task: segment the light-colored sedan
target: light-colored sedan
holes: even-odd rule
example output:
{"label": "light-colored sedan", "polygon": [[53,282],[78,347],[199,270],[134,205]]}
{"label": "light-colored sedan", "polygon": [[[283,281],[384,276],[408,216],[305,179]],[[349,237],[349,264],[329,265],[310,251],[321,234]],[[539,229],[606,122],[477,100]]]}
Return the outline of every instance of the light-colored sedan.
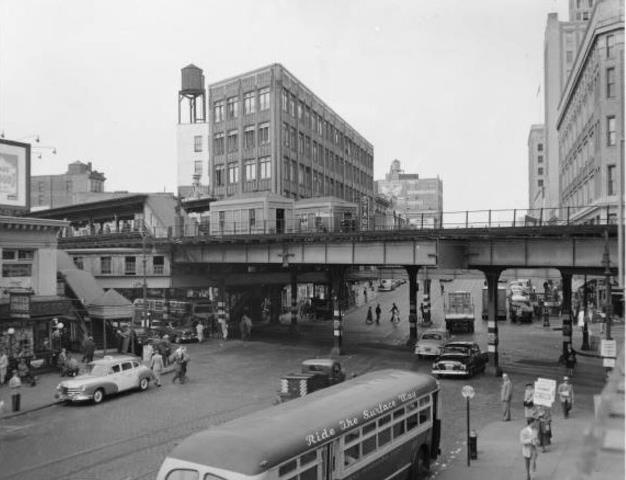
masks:
{"label": "light-colored sedan", "polygon": [[55,397],[68,402],[93,400],[95,404],[101,403],[106,396],[133,389],[147,390],[149,383],[153,378],[153,373],[149,368],[142,364],[139,358],[135,356],[123,355],[125,356],[107,356],[89,363],[87,367],[87,372],[71,379],[61,382],[57,387]]}
{"label": "light-colored sedan", "polygon": [[444,344],[449,341],[449,334],[447,330],[433,329],[428,329],[423,332],[415,346],[414,352],[419,358],[428,357],[435,357],[440,355],[441,349]]}

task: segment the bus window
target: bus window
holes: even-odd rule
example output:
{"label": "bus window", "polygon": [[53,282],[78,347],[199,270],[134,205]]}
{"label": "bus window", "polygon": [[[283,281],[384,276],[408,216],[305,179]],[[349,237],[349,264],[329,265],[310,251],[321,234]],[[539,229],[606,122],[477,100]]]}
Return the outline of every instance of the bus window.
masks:
{"label": "bus window", "polygon": [[348,444],[359,438],[360,434],[360,432],[359,430],[355,430],[357,431],[350,432],[346,434],[345,439],[345,444]]}
{"label": "bus window", "polygon": [[391,440],[391,428],[386,428],[388,429],[382,430],[378,433],[378,446],[380,447],[390,442]]}
{"label": "bus window", "polygon": [[376,427],[376,423],[374,422],[370,422],[362,427],[362,431],[363,435],[365,435],[370,432],[374,430]]}
{"label": "bus window", "polygon": [[318,470],[317,469],[317,465],[316,465],[311,468],[305,471],[301,472],[299,476],[299,480],[317,480],[318,476],[317,475]]}
{"label": "bus window", "polygon": [[426,396],[419,399],[419,406],[422,407],[426,405],[430,404],[430,396]]}
{"label": "bus window", "polygon": [[374,435],[364,440],[362,444],[362,452],[363,456],[367,455],[372,452],[376,450],[377,445],[376,444],[376,435]]}
{"label": "bus window", "polygon": [[183,469],[177,469],[169,472],[165,480],[199,480],[199,472],[195,470]]}
{"label": "bus window", "polygon": [[390,415],[386,415],[378,419],[378,426],[380,427],[384,425],[389,423],[391,419],[391,417]]}
{"label": "bus window", "polygon": [[279,476],[283,476],[297,468],[297,459],[294,459],[280,466],[278,470]]}
{"label": "bus window", "polygon": [[398,409],[393,412],[393,416],[394,420],[395,420],[404,416],[404,408],[399,408],[401,409]]}
{"label": "bus window", "polygon": [[403,419],[399,422],[394,424],[393,427],[393,435],[394,439],[400,436],[405,433],[405,424]]}
{"label": "bus window", "polygon": [[347,448],[344,452],[344,466],[348,467],[355,463],[359,459],[360,455],[360,444],[355,444],[353,447]]}
{"label": "bus window", "polygon": [[413,414],[409,415],[406,420],[406,425],[407,431],[412,429],[416,427],[418,424],[418,417],[417,412]]}
{"label": "bus window", "polygon": [[419,411],[419,423],[422,424],[427,422],[430,421],[431,415],[431,408],[430,406],[426,408]]}
{"label": "bus window", "polygon": [[314,461],[317,461],[317,450],[313,450],[309,452],[304,454],[300,457],[300,465],[302,466]]}

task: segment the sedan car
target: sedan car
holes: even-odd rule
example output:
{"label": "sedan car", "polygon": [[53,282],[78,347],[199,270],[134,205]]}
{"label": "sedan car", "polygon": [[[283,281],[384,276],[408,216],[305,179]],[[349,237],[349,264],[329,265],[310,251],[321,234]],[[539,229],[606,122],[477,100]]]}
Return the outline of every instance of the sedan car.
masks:
{"label": "sedan car", "polygon": [[58,385],[55,397],[67,402],[72,402],[93,400],[95,404],[101,403],[106,396],[133,389],[147,390],[149,383],[153,378],[152,370],[142,364],[139,358],[134,356],[125,355],[123,356],[107,356],[89,363],[86,372],[71,379],[62,382]]}
{"label": "sedan car", "polygon": [[429,357],[435,357],[440,355],[442,347],[449,339],[449,334],[446,330],[432,329],[428,329],[423,332],[415,346],[414,352],[418,358]]}
{"label": "sedan car", "polygon": [[456,376],[471,377],[480,372],[484,372],[488,361],[488,354],[482,352],[477,344],[472,342],[448,342],[443,346],[441,354],[432,365],[432,374],[438,377],[447,376]]}

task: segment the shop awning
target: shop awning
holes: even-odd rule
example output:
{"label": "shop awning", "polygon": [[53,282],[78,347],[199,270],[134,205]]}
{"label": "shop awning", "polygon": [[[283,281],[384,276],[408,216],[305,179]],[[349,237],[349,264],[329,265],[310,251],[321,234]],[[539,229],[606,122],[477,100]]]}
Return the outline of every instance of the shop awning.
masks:
{"label": "shop awning", "polygon": [[87,304],[86,306],[90,317],[96,318],[115,319],[132,318],[134,311],[134,307],[132,303],[114,289],[110,289]]}

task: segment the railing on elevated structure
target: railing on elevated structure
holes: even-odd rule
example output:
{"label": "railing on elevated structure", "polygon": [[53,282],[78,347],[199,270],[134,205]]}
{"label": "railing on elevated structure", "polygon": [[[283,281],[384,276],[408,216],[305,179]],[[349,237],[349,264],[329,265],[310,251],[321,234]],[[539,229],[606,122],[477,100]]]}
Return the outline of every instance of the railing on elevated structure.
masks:
{"label": "railing on elevated structure", "polygon": [[[295,218],[288,222],[267,221],[241,222],[222,222],[212,226],[207,222],[199,223],[194,221],[177,227],[155,227],[145,226],[144,233],[153,238],[224,237],[228,236],[300,234],[321,235],[333,233],[398,232],[435,230],[545,227],[575,225],[613,225],[617,223],[617,206],[614,205],[531,209],[497,209],[442,212],[435,216],[431,214],[423,215],[407,223],[392,225],[370,225],[366,222],[361,224],[359,219],[332,219],[332,217],[321,217],[325,221],[311,222],[306,219]],[[141,227],[133,231],[88,233],[76,235],[66,235],[61,231],[61,238],[100,237],[114,235],[142,238],[142,231]],[[584,221],[579,219],[580,213],[591,207],[602,213],[591,219],[585,217]]]}

